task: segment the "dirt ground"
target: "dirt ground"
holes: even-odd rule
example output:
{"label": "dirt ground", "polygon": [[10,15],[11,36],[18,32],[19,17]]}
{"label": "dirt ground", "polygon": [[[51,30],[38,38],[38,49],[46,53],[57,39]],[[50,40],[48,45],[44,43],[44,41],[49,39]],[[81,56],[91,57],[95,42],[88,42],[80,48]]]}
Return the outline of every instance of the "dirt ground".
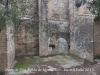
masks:
{"label": "dirt ground", "polygon": [[[86,60],[81,59],[74,56],[64,55],[65,56],[61,55],[57,55],[59,56],[47,57],[41,57],[43,58],[36,56],[35,58],[34,56],[32,57],[24,56],[26,57],[21,57],[21,56],[16,58],[15,61],[17,61],[12,68],[14,68],[15,64],[21,62],[19,63],[24,62],[24,63],[26,62],[30,63],[29,64],[26,69],[20,67],[20,71],[21,69],[20,73],[19,71],[15,72],[9,72],[8,75],[100,75],[100,61],[98,60],[99,61],[90,62]],[[21,65],[23,65],[22,63]]]}
{"label": "dirt ground", "polygon": [[[48,63],[48,65],[51,65],[58,68],[59,71],[54,71],[42,72],[44,71],[38,72],[27,74],[22,74],[25,75],[100,75],[100,64],[99,64],[96,62],[92,63],[88,61],[85,60],[85,64],[80,66],[68,68],[66,69],[62,68],[57,65],[57,66],[53,64],[57,62],[48,62],[50,63],[46,62],[40,64],[40,65]],[[77,71],[74,70],[76,69]],[[43,68],[42,66],[41,68]],[[77,69],[78,69],[79,70],[77,70]],[[68,72],[68,70],[69,70],[69,71]],[[72,70],[74,71],[71,71]],[[82,71],[83,70],[85,71]]]}

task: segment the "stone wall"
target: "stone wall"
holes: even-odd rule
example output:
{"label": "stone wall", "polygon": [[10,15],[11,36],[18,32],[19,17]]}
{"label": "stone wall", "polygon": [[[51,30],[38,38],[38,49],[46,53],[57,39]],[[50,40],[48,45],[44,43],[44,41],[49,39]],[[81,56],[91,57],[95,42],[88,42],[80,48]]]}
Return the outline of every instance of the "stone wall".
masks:
{"label": "stone wall", "polygon": [[[16,54],[17,56],[22,55],[38,55],[39,53],[39,44],[38,40],[39,42],[38,37],[38,25],[36,28],[36,26],[32,24],[33,25],[30,25],[30,21],[28,19],[27,21],[23,20],[24,21],[19,24],[23,26],[21,27],[20,25],[20,30],[19,28],[20,32],[19,30],[16,36],[15,42],[16,50]],[[28,25],[32,26],[32,31],[35,30],[34,33],[29,33],[31,32],[27,30],[27,26],[28,28],[27,24]],[[38,24],[37,22],[36,24]],[[27,23],[26,24],[26,22],[27,22]],[[31,29],[31,28],[30,27],[30,29]]]}
{"label": "stone wall", "polygon": [[[44,56],[60,54],[64,53],[67,54],[69,53],[69,48],[70,50],[70,54],[72,54],[78,56],[82,58],[85,58],[91,61],[93,61],[93,48],[96,56],[100,54],[99,47],[99,27],[98,25],[94,26],[94,44],[93,43],[93,22],[94,16],[90,14],[89,10],[86,8],[87,4],[88,3],[83,4],[79,7],[77,8],[74,0],[42,0],[36,1],[38,0],[32,0],[33,8],[34,9],[27,9],[27,13],[21,18],[21,22],[19,24],[20,28],[19,26],[18,33],[15,35],[17,36],[15,39],[15,44],[14,46],[14,41],[13,34],[11,33],[13,30],[13,26],[8,26],[6,31],[7,31],[7,35],[6,33],[4,30],[0,32],[0,41],[3,43],[0,43],[0,67],[1,65],[0,71],[4,71],[5,68],[10,68],[16,53],[16,56],[25,55],[37,55]],[[30,31],[27,31],[27,28],[30,26],[32,29],[33,32],[37,32],[31,34]],[[38,14],[39,12],[39,16]],[[39,29],[39,33],[38,31]],[[93,46],[94,45],[94,49]],[[34,31],[35,30],[37,31]]]}
{"label": "stone wall", "polygon": [[[11,68],[11,66],[14,60],[15,55],[15,51],[14,40],[13,31],[14,29],[13,24],[10,20],[10,25],[7,25],[7,29],[3,30],[1,30],[0,35],[0,43],[1,41],[0,46],[0,72],[3,71],[4,73],[5,69],[7,69]],[[7,22],[7,24],[8,24],[8,23]]]}
{"label": "stone wall", "polygon": [[[39,28],[37,27],[39,27],[38,14],[38,0],[28,0],[30,1],[28,4],[27,0],[23,0],[25,1],[23,3],[27,6],[29,7],[26,9],[26,14],[21,18],[21,22],[20,22],[18,31],[15,31],[19,33],[15,36],[17,36],[15,40],[16,52],[16,54],[17,56],[22,55],[38,55],[39,53],[39,45],[38,32]],[[20,2],[19,7],[21,7],[22,2],[21,4]]]}
{"label": "stone wall", "polygon": [[49,0],[48,3],[48,22],[49,22],[48,24],[49,28],[48,35],[49,39],[48,37],[49,42],[48,40],[49,48],[48,46],[49,50],[48,48],[49,52],[50,55],[59,54],[64,54],[62,53],[67,54],[69,53],[69,48],[70,40],[69,42],[70,37],[69,34],[70,36],[69,29],[69,1],[67,0]]}
{"label": "stone wall", "polygon": [[[99,45],[100,44],[99,39],[99,31],[100,26],[99,25],[95,25],[93,28],[93,21],[94,17],[87,8],[88,2],[89,4],[88,0],[83,0],[82,3],[77,6],[77,2],[75,2],[76,0],[31,0],[30,4],[28,4],[27,0],[24,0],[24,4],[28,5],[32,5],[32,8],[27,8],[26,13],[23,17],[21,14],[18,15],[22,16],[21,20],[19,24],[18,33],[16,34],[15,43],[14,42],[13,32],[14,26],[13,28],[13,24],[11,21],[11,26],[8,25],[6,30],[2,30],[0,33],[0,42],[3,42],[1,43],[0,44],[0,71],[4,71],[6,67],[7,68],[10,68],[14,59],[16,53],[16,56],[25,55],[35,55],[46,56],[50,55],[63,54],[61,53],[67,54],[69,53],[75,55],[79,57],[89,59],[87,60],[93,61],[93,51],[95,56],[100,54]],[[29,33],[31,32],[26,30],[29,28],[28,30],[31,30],[32,33]],[[19,2],[19,8],[21,4]],[[93,33],[93,29],[94,27],[94,31]],[[94,35],[94,40],[93,38]],[[69,51],[70,48],[70,53]]]}
{"label": "stone wall", "polygon": [[6,36],[7,38],[6,33],[5,29],[4,31],[3,29],[0,33],[0,43],[1,41],[0,46],[0,71],[5,71],[5,68],[7,68],[7,41],[6,43],[7,39]]}
{"label": "stone wall", "polygon": [[48,0],[48,20],[61,21],[69,21],[69,4],[68,0]]}
{"label": "stone wall", "polygon": [[49,52],[50,55],[59,54],[63,54],[61,53],[68,54],[69,52],[69,42],[70,44],[69,38],[70,40],[69,31],[69,26],[68,22],[61,21],[57,21],[49,20],[49,27],[48,34],[48,38],[49,50],[48,48]]}
{"label": "stone wall", "polygon": [[[40,56],[45,56],[50,55],[61,54],[63,53],[68,54],[69,44],[69,7],[68,0],[40,0],[39,3],[39,17],[40,21],[39,21],[41,26],[40,26],[39,30],[40,28],[39,41],[40,39],[39,43],[40,47],[39,45]],[[46,31],[41,31],[43,30],[42,28],[46,29]]]}
{"label": "stone wall", "polygon": [[6,30],[7,35],[7,39],[6,44],[7,42],[7,49],[6,47],[7,53],[7,67],[8,69],[11,68],[12,65],[15,57],[15,48],[14,35],[14,23],[13,25],[12,20],[11,22],[9,19],[10,25],[8,25],[9,23],[7,23],[7,31]]}
{"label": "stone wall", "polygon": [[70,10],[70,47],[71,45],[70,49],[70,53],[79,57],[89,59],[87,60],[93,61],[93,22],[94,16],[91,14],[90,13],[86,7],[87,7],[87,3],[80,5],[81,6],[77,8],[75,2],[72,0],[70,0],[69,4]]}
{"label": "stone wall", "polygon": [[100,43],[100,24],[98,24],[98,20],[94,22],[94,56],[100,56],[100,45],[99,47]]}
{"label": "stone wall", "polygon": [[[38,0],[39,12],[39,55],[42,56],[47,56],[49,54],[48,51],[48,29],[47,31],[48,25],[48,17],[47,19],[48,10],[47,3],[48,5],[48,0]],[[46,29],[46,30],[45,31],[45,29]]]}

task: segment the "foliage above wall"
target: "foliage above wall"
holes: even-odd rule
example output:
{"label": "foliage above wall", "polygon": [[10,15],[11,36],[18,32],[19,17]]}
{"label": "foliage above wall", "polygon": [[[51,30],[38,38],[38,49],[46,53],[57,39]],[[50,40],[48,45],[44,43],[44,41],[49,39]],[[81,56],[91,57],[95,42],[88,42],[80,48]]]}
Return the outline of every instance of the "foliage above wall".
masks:
{"label": "foliage above wall", "polygon": [[95,20],[99,20],[100,22],[100,0],[92,0],[94,1],[90,2],[90,6],[88,7],[89,9],[92,13],[92,14],[96,15],[96,16]]}
{"label": "foliage above wall", "polygon": [[93,15],[95,15],[95,19],[94,20],[95,22],[100,24],[100,0],[75,0],[75,5],[77,8],[81,7],[81,5],[87,4],[87,8],[90,10]]}
{"label": "foliage above wall", "polygon": [[[7,25],[11,25],[6,23],[10,23],[6,21],[11,20],[14,24],[16,30],[14,31],[20,31],[18,30],[21,25],[19,24],[21,20],[22,22],[22,18],[26,16],[24,15],[27,15],[27,11],[32,10],[34,10],[34,7],[37,7],[33,4],[32,3],[31,1],[33,0],[0,0],[0,28],[1,30],[7,27],[5,26]],[[34,18],[34,15],[31,16],[33,17],[29,19],[30,23],[30,26],[28,22],[28,27],[26,22],[26,24],[23,24],[27,26],[27,31],[30,30],[32,30],[29,32],[34,32],[33,29],[35,28],[32,28],[34,24],[35,26],[36,31],[38,27],[36,24],[38,23],[34,22],[33,22],[32,18]],[[36,22],[36,19],[35,20]]]}
{"label": "foliage above wall", "polygon": [[[6,23],[5,25],[6,21],[10,20],[9,19],[13,21],[13,23],[17,24],[15,23],[17,23],[19,18],[18,15],[18,10],[14,1],[15,0],[8,0],[10,1],[6,0],[0,0],[0,29],[2,29],[6,27]],[[8,23],[8,22],[7,21],[7,23]]]}

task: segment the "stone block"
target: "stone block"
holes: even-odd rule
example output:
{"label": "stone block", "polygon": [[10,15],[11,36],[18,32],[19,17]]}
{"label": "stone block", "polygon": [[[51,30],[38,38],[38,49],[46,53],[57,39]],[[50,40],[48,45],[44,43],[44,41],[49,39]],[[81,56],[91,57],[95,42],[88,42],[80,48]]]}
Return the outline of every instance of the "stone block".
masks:
{"label": "stone block", "polygon": [[99,24],[95,22],[94,25],[94,56],[100,56],[100,45],[99,47],[100,43],[100,25]]}
{"label": "stone block", "polygon": [[0,72],[5,72],[5,70],[7,67],[7,52],[3,52],[1,53],[0,54]]}

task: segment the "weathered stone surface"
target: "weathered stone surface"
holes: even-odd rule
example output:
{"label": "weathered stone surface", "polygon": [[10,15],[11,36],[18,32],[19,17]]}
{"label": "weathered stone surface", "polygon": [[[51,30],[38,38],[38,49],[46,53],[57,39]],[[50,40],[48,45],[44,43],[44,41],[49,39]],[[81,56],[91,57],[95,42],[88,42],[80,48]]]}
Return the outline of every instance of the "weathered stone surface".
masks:
{"label": "weathered stone surface", "polygon": [[[39,12],[40,26],[41,24],[39,31],[40,31],[39,38],[40,42],[39,40],[40,47],[39,45],[39,53],[42,57],[43,54],[44,56],[47,55],[58,54],[64,53],[63,51],[60,53],[59,50],[57,52],[58,44],[57,40],[60,38],[64,38],[68,44],[66,44],[67,46],[65,47],[67,47],[66,51],[68,50],[69,40],[69,30],[68,26],[69,28],[69,23],[65,22],[68,21],[69,21],[69,13],[68,9],[69,11],[68,7],[67,9],[65,8],[69,6],[68,4],[68,0],[40,0],[39,3]],[[47,31],[43,31],[42,33],[43,28],[44,28],[47,27],[48,29]],[[67,10],[64,10],[65,9]],[[55,20],[57,21],[54,21]]]}
{"label": "weathered stone surface", "polygon": [[46,0],[41,0],[37,1],[39,2],[39,55],[42,56],[47,56],[48,54],[48,37],[47,32],[49,31],[45,30],[48,26],[46,25],[48,25],[47,12],[48,12],[47,9],[47,5],[48,1]]}
{"label": "weathered stone surface", "polygon": [[[35,19],[38,15],[37,11],[38,12],[37,8],[38,10],[38,0],[25,0],[23,1],[19,0],[18,2],[17,0],[17,5],[19,8],[19,12],[23,12],[25,14],[19,13],[19,16],[24,17],[28,17],[29,18],[34,17]],[[26,6],[25,10],[20,9],[24,7],[23,6]]]}
{"label": "weathered stone surface", "polygon": [[[86,13],[82,12],[76,12],[76,9],[72,10],[72,5],[75,5],[73,1],[73,4],[70,0],[70,7],[69,5],[70,9],[70,17],[71,21],[70,22],[70,53],[74,55],[78,56],[82,58],[85,58],[91,61],[93,61],[93,16],[90,16],[92,15],[88,12],[87,11],[88,15],[89,16],[85,16]],[[74,8],[76,7],[74,6],[73,6]],[[83,10],[85,10],[84,7]],[[86,5],[85,6],[86,8]],[[79,15],[81,16],[78,16]]]}
{"label": "weathered stone surface", "polygon": [[68,22],[69,18],[69,7],[68,0],[48,0],[48,19],[51,20],[55,20],[60,21],[58,20],[62,21],[66,21],[67,20]]}
{"label": "weathered stone surface", "polygon": [[[32,3],[33,8],[29,9],[27,9],[27,13],[24,16],[24,18],[21,18],[20,28],[19,32],[16,37],[15,40],[16,56],[23,55],[36,55],[45,56],[59,54],[65,53],[66,55],[68,52],[70,46],[70,53],[79,57],[89,59],[87,60],[93,61],[93,44],[94,46],[95,54],[96,55],[100,54],[99,45],[99,26],[95,26],[94,29],[94,44],[93,43],[93,17],[89,10],[87,8],[88,2],[85,0],[87,2],[81,1],[83,2],[77,9],[75,2],[75,0],[31,0],[31,5]],[[11,27],[7,27],[7,36],[5,31],[1,31],[0,34],[0,42],[3,42],[1,43],[0,44],[0,71],[4,71],[4,68],[10,68],[12,63],[14,59],[15,54],[14,47],[14,40],[13,36],[12,38],[13,34],[9,32],[12,31],[13,28]],[[33,30],[37,30],[37,33],[32,35],[30,33],[26,32],[26,30],[30,22],[35,24],[33,25],[32,26]],[[27,6],[28,5],[27,0],[24,0]],[[35,25],[37,25],[36,29],[35,26]],[[39,29],[39,33],[38,31]],[[20,8],[20,5],[19,6]],[[25,25],[26,24],[28,25]]]}
{"label": "weathered stone surface", "polygon": [[[69,31],[69,23],[61,21],[57,21],[49,20],[49,26],[48,24],[49,28],[48,34],[49,38],[48,40],[49,48],[49,53],[50,55],[55,54],[57,54],[68,53],[69,47],[68,49],[69,45],[70,41],[69,42],[70,37],[68,36],[70,36]],[[63,47],[62,49],[61,51],[61,47]],[[63,46],[61,46],[62,43]],[[66,44],[66,48],[65,46]],[[63,40],[60,40],[61,39]],[[51,46],[50,47],[50,45],[51,45]],[[53,45],[53,46],[52,47],[52,45]],[[54,46],[55,46],[55,47],[54,48]]]}
{"label": "weathered stone surface", "polygon": [[2,30],[0,33],[0,43],[1,41],[0,46],[0,71],[3,71],[4,73],[5,69],[6,67],[7,69],[7,50],[6,52],[7,48],[6,35],[6,30]]}
{"label": "weathered stone surface", "polygon": [[56,48],[57,53],[60,54],[65,53],[63,54],[68,54],[68,45],[67,41],[63,38],[59,38],[57,41]]}
{"label": "weathered stone surface", "polygon": [[100,56],[100,25],[95,22],[94,25],[94,56]]}
{"label": "weathered stone surface", "polygon": [[[0,71],[3,71],[4,73],[5,69],[10,69],[11,66],[12,64],[15,56],[15,46],[14,45],[13,29],[15,28],[13,27],[13,23],[9,20],[10,21],[10,25],[7,24],[7,28],[5,30],[3,30],[0,32],[0,41],[2,42],[0,43]],[[11,25],[11,26],[10,26]]]}
{"label": "weathered stone surface", "polygon": [[6,47],[7,53],[7,67],[8,69],[12,67],[11,66],[14,60],[15,56],[15,49],[14,36],[14,26],[12,22],[13,21],[10,21],[10,25],[7,25],[7,39],[6,44],[7,42],[7,49]]}
{"label": "weathered stone surface", "polygon": [[6,69],[8,65],[7,64],[7,52],[6,51],[1,53],[0,54],[0,72],[4,72],[5,71],[5,67]]}
{"label": "weathered stone surface", "polygon": [[[39,53],[39,24],[38,9],[38,0],[24,0],[24,4],[29,7],[25,9],[27,10],[25,12],[27,13],[24,15],[25,16],[21,18],[22,22],[21,20],[20,25],[18,31],[15,31],[19,33],[15,36],[17,36],[15,39],[16,54],[17,56],[22,55],[38,55]],[[23,3],[19,3],[19,7],[21,7],[21,4]]]}
{"label": "weathered stone surface", "polygon": [[[22,29],[20,32],[19,31],[15,40],[16,54],[17,56],[22,55],[38,55],[39,53],[39,43],[37,42],[39,42],[38,38],[38,34],[35,33],[33,34],[30,33],[25,31],[25,29],[26,31],[25,26],[19,28],[23,28]],[[24,22],[25,22],[25,21],[24,20]],[[36,31],[37,31],[37,30],[36,29]]]}

